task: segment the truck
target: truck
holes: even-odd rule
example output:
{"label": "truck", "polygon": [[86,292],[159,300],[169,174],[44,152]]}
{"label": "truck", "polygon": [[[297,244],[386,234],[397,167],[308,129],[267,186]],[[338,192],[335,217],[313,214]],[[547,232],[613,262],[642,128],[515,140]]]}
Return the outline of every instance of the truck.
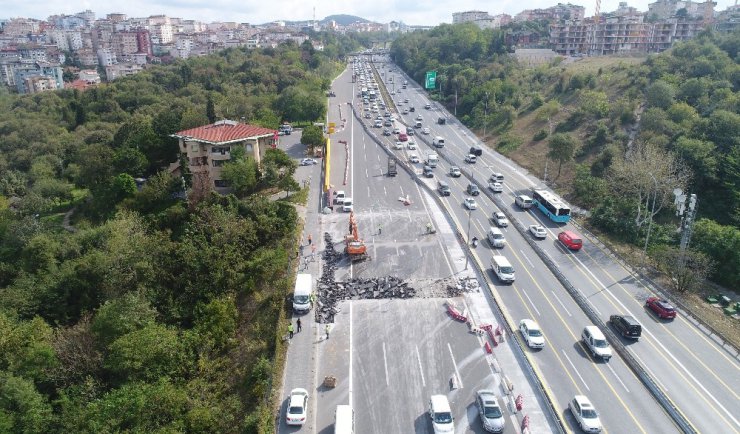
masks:
{"label": "truck", "polygon": [[395,177],[397,174],[396,160],[392,158],[389,157],[388,162],[388,176]]}
{"label": "truck", "polygon": [[435,153],[429,153],[427,156],[426,164],[432,168],[436,168],[439,160],[438,155]]}

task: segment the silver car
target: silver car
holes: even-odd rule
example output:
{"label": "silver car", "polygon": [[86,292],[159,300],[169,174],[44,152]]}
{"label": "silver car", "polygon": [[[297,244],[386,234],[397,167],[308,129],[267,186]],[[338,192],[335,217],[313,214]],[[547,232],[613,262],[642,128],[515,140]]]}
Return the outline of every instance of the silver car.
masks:
{"label": "silver car", "polygon": [[479,390],[476,394],[476,401],[481,421],[485,430],[488,432],[497,433],[502,433],[505,426],[505,420],[494,391],[492,390]]}

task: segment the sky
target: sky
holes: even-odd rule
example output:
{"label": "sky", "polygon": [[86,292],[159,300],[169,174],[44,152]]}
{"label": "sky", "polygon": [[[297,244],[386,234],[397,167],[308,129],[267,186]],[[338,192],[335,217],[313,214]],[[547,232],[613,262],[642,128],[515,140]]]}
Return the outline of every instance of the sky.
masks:
{"label": "sky", "polygon": [[[312,19],[315,11],[315,17],[320,20],[329,15],[340,14],[355,15],[373,21],[383,23],[398,21],[413,25],[435,25],[452,22],[452,13],[473,10],[485,11],[492,15],[503,13],[514,15],[525,9],[546,8],[557,4],[558,0],[504,0],[495,1],[475,0],[442,1],[436,0],[275,0],[271,1],[253,0],[130,0],[123,2],[116,0],[84,0],[73,2],[66,0],[0,0],[0,18],[11,18],[18,17],[44,19],[51,15],[62,14],[73,14],[88,9],[94,11],[97,18],[104,18],[107,13],[123,13],[131,17],[143,17],[162,14],[172,17],[200,20],[204,22],[229,21],[258,24],[279,20],[299,21]],[[594,14],[595,1],[570,0],[570,3],[585,6],[587,17]],[[615,11],[620,0],[602,0],[601,12]],[[647,11],[650,0],[634,0],[626,2],[641,11]],[[721,11],[734,4],[734,0],[714,0],[718,3],[714,10]],[[558,1],[568,4],[567,0]]]}

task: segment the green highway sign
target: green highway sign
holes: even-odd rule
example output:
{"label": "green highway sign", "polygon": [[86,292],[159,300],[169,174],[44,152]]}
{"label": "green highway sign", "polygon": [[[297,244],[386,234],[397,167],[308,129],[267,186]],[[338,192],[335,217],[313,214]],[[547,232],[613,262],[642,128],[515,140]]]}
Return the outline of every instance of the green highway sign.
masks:
{"label": "green highway sign", "polygon": [[428,71],[426,72],[425,85],[425,89],[434,89],[436,86],[436,71]]}

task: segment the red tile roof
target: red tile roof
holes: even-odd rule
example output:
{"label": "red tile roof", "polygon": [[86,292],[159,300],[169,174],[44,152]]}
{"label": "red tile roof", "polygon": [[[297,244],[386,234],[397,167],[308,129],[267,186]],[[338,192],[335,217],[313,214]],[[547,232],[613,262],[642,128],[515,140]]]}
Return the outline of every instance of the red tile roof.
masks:
{"label": "red tile roof", "polygon": [[252,139],[260,137],[271,136],[275,134],[276,130],[251,125],[243,124],[233,121],[227,120],[223,120],[208,125],[177,132],[173,137],[184,138],[191,138],[198,141],[216,144],[232,142],[252,138]]}

